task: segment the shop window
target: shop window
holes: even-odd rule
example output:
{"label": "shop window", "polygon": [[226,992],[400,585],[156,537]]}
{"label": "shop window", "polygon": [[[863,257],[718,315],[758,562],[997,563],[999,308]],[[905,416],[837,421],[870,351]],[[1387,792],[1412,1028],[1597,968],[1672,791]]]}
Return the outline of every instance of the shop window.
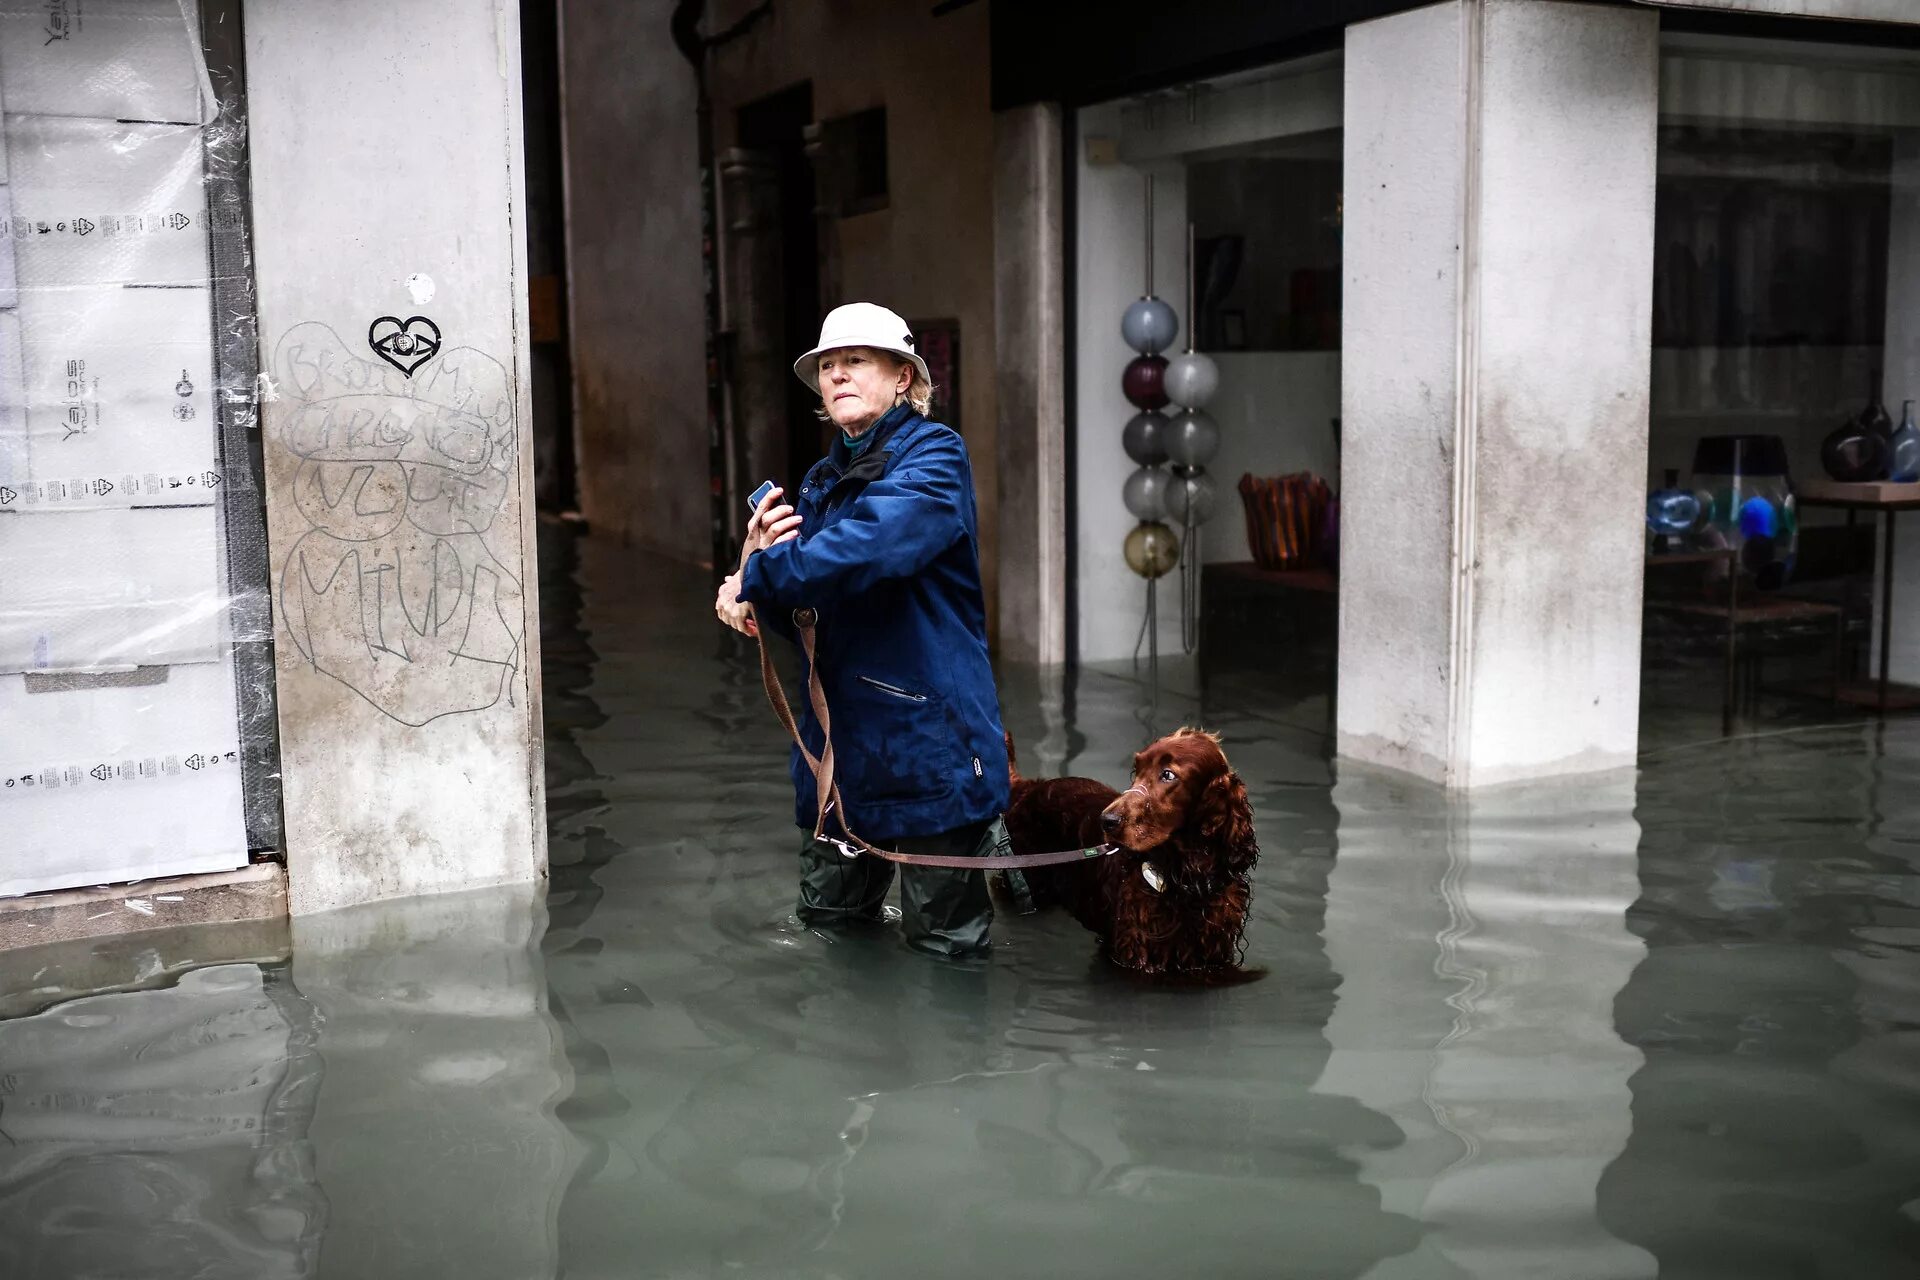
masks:
{"label": "shop window", "polygon": [[[1655,554],[1685,552],[1707,562],[1688,570],[1684,556],[1648,561],[1646,670],[1655,681],[1693,657],[1725,666],[1723,719],[1763,692],[1804,688],[1826,705],[1854,697],[1850,677],[1873,644],[1870,623],[1877,610],[1872,507],[1835,508],[1834,480],[1885,479],[1904,400],[1920,400],[1920,305],[1920,57],[1902,50],[1671,35],[1663,44],[1653,272],[1649,487],[1675,514],[1651,546]],[[1920,636],[1906,621],[1913,597],[1894,607],[1895,675]],[[1736,606],[1730,588],[1750,593]]]}
{"label": "shop window", "polygon": [[1884,341],[1892,147],[1889,135],[1686,126],[1666,126],[1660,133],[1661,174],[1657,201],[1654,345],[1666,348],[1787,347],[1877,347]]}
{"label": "shop window", "polygon": [[1654,261],[1650,479],[1691,472],[1702,439],[1728,433],[1773,436],[1795,480],[1824,478],[1822,444],[1838,424],[1878,402],[1898,420],[1901,400],[1920,396],[1920,371],[1889,339],[1890,328],[1912,326],[1914,283],[1899,274],[1912,233],[1895,210],[1916,186],[1915,138],[1920,137],[1920,58],[1880,51],[1674,37],[1664,53]]}
{"label": "shop window", "polygon": [[1188,202],[1195,230],[1197,337],[1201,347],[1216,351],[1325,351],[1340,347],[1340,140],[1335,136],[1298,142],[1282,155],[1260,154],[1195,162],[1188,168]]}

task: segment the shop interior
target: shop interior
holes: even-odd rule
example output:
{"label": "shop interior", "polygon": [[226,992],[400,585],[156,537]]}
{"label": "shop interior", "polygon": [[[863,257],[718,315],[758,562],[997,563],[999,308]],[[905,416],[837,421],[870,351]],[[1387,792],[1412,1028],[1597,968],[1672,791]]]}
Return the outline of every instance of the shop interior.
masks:
{"label": "shop interior", "polygon": [[[1920,625],[1908,625],[1920,554],[1898,512],[1919,505],[1920,464],[1920,309],[1910,303],[1920,279],[1920,58],[1908,51],[1672,35],[1663,41],[1653,282],[1642,714],[1687,717],[1722,731],[1919,705]],[[1081,659],[1092,667],[1238,698],[1255,689],[1292,718],[1331,725],[1339,574],[1342,98],[1337,54],[1082,110],[1076,123],[1077,544]],[[1171,307],[1178,332],[1153,350],[1144,297]],[[1202,354],[1218,377],[1195,379],[1188,351]]]}

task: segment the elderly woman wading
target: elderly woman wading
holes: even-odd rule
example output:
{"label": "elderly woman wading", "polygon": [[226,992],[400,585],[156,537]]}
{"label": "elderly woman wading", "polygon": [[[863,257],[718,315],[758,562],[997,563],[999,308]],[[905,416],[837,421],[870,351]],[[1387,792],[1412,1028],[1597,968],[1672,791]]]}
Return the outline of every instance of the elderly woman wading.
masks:
{"label": "elderly woman wading", "polygon": [[[845,822],[875,846],[910,853],[974,856],[1010,852],[1001,816],[1008,799],[1009,769],[986,639],[973,480],[966,450],[957,432],[927,420],[931,383],[905,322],[884,307],[856,302],[828,314],[817,347],[796,360],[795,373],[823,397],[823,413],[840,431],[828,454],[808,471],[794,507],[777,488],[761,502],[747,527],[744,567],[722,585],[715,607],[723,622],[749,635],[761,624],[794,640],[793,610],[806,607],[817,612],[817,663],[831,722]],[[864,854],[855,859],[810,838],[816,819],[816,781],[797,747],[792,762],[797,821],[809,835],[802,850],[798,919],[808,927],[882,921],[893,864]],[[902,872],[902,924],[907,944],[947,958],[986,955],[992,909],[981,873],[907,866]],[[800,733],[816,756],[823,746],[820,726],[803,699]]]}

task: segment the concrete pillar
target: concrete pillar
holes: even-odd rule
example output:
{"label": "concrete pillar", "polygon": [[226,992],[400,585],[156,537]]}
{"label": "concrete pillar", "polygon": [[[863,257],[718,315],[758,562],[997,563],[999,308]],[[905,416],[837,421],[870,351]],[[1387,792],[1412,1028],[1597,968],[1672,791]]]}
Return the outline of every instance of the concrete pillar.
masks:
{"label": "concrete pillar", "polygon": [[1346,38],[1342,530],[1338,748],[1341,754],[1461,787],[1631,764],[1637,748],[1645,458],[1648,420],[1658,15],[1551,0],[1454,0],[1349,28]]}
{"label": "concrete pillar", "polygon": [[540,878],[545,868],[531,460],[526,438],[528,350],[517,15],[511,0],[445,0],[425,27],[412,7],[369,0],[247,0],[245,14],[261,367],[271,382],[262,397],[290,904],[295,915],[373,899]]}
{"label": "concrete pillar", "polygon": [[1060,112],[1056,104],[1036,104],[995,115],[994,198],[995,316],[998,362],[997,462],[999,475],[999,653],[1017,662],[1053,665],[1066,661],[1065,576],[1065,516],[1066,494],[1064,378],[1064,223]]}

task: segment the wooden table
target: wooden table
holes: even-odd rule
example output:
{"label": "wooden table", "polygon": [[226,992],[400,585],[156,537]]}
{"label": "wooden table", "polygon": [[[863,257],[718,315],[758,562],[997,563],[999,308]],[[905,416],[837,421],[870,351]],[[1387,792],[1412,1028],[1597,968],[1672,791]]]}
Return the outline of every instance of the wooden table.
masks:
{"label": "wooden table", "polygon": [[1897,484],[1889,482],[1846,483],[1828,480],[1808,480],[1795,487],[1795,500],[1801,508],[1825,508],[1846,510],[1850,527],[1862,510],[1884,515],[1881,561],[1880,626],[1877,688],[1867,686],[1872,696],[1862,696],[1861,686],[1835,690],[1837,699],[1859,705],[1874,706],[1883,718],[1888,710],[1920,707],[1920,690],[1904,688],[1896,694],[1890,691],[1889,672],[1895,542],[1895,517],[1899,511],[1920,510],[1920,483]]}

